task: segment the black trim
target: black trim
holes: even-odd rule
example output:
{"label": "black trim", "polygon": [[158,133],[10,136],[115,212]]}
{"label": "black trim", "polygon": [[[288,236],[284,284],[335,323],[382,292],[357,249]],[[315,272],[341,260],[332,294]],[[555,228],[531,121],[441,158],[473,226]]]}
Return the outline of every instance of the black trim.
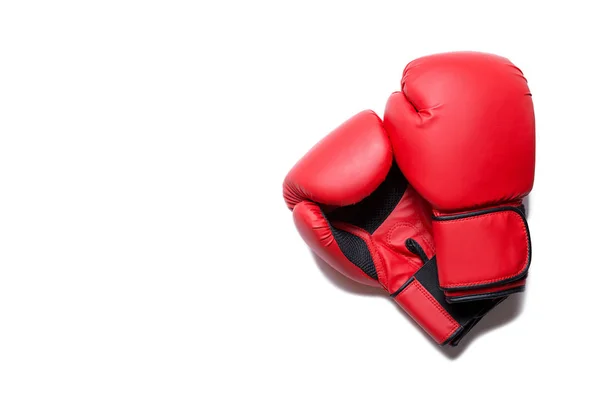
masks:
{"label": "black trim", "polygon": [[527,264],[523,272],[516,276],[511,278],[486,284],[478,285],[472,285],[457,287],[453,287],[449,288],[440,286],[441,290],[449,292],[489,288],[511,283],[518,281],[526,277],[531,263],[532,254],[531,237],[527,221],[525,216],[524,211],[521,207],[503,206],[499,207],[482,210],[459,214],[440,216],[433,216],[433,221],[444,221],[455,220],[482,215],[492,213],[506,211],[511,211],[517,213],[521,218],[526,229],[527,238],[528,254]]}
{"label": "black trim", "polygon": [[397,290],[394,293],[390,294],[390,297],[394,298],[398,295],[411,283],[415,280],[414,276],[407,281]]}
{"label": "black trim", "polygon": [[405,245],[408,250],[419,257],[423,263],[427,263],[429,260],[425,252],[419,243],[415,240],[411,238],[407,238],[405,242]]}
{"label": "black trim", "polygon": [[493,299],[501,297],[505,297],[512,294],[523,292],[525,291],[525,285],[513,288],[498,292],[470,295],[451,297],[446,296],[446,302],[453,304],[480,300]]}
{"label": "black trim", "polygon": [[[456,329],[454,333],[443,342],[439,346],[444,346],[448,344],[449,344],[453,347],[457,345],[460,340],[467,333],[464,330],[463,326],[460,326],[460,327]],[[453,344],[455,341],[456,338],[456,344]]]}

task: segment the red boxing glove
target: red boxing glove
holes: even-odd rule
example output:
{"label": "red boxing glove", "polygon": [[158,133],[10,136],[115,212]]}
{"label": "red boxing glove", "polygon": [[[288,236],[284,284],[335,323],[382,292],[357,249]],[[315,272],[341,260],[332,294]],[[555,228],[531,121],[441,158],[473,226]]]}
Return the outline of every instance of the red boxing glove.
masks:
{"label": "red boxing glove", "polygon": [[531,242],[521,200],[533,187],[535,156],[535,129],[532,99],[526,80],[521,71],[507,59],[489,54],[469,52],[456,52],[429,56],[415,60],[406,67],[402,80],[402,92],[393,93],[386,106],[384,125],[390,136],[398,164],[411,184],[434,208],[433,234],[437,249],[439,281],[449,303],[497,297],[524,290],[525,280],[531,259]]}
{"label": "red boxing glove", "polygon": [[439,344],[455,345],[487,312],[503,299],[498,299],[460,304],[449,304],[444,301],[444,294],[439,288],[431,228],[431,210],[428,204],[411,188],[393,160],[392,147],[381,120],[373,111],[363,111],[344,123],[312,148],[288,173],[283,186],[283,193],[287,206],[292,210],[295,223],[300,234],[312,250],[335,269],[353,280],[372,286],[382,286],[405,311]]}

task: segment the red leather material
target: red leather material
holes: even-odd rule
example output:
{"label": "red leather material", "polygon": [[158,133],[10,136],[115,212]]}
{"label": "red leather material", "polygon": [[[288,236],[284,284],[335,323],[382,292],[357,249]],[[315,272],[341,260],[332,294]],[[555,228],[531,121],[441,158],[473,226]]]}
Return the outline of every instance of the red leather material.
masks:
{"label": "red leather material", "polygon": [[442,344],[454,334],[460,327],[457,321],[453,319],[417,280],[413,280],[403,291],[394,298],[397,303],[435,340],[438,344]]}
{"label": "red leather material", "polygon": [[293,216],[296,227],[303,239],[318,256],[339,272],[351,279],[369,286],[379,286],[378,282],[367,275],[359,268],[347,259],[341,251],[334,238],[328,223],[325,219],[318,205],[308,201],[303,201],[295,206],[293,212]]}
{"label": "red leather material", "polygon": [[386,106],[384,125],[390,136],[400,168],[416,190],[436,208],[445,211],[457,211],[505,202],[525,196],[533,187],[535,156],[535,126],[532,99],[526,80],[521,71],[505,58],[485,53],[458,52],[433,55],[415,60],[406,66],[402,80],[402,92],[393,93]]}
{"label": "red leather material", "polygon": [[523,279],[509,284],[507,284],[496,287],[473,290],[453,291],[450,292],[446,291],[444,293],[447,298],[452,302],[452,298],[481,295],[493,293],[500,291],[505,291],[522,287],[526,286],[526,281],[527,280]]}
{"label": "red leather material", "polygon": [[[392,162],[391,145],[379,117],[373,111],[363,111],[342,124],[311,149],[289,172],[284,182],[283,192],[287,205],[293,209],[294,220],[298,230],[305,241],[321,258],[341,273],[358,282],[373,285],[375,281],[346,258],[336,242],[321,207],[326,209],[358,203],[373,192],[383,181],[389,172]],[[406,240],[411,237],[422,247],[428,257],[432,257],[435,253],[431,231],[431,208],[412,188],[407,187],[400,202],[382,224],[371,234],[357,227],[334,220],[329,222],[337,228],[359,237],[367,244],[376,269],[380,285],[390,292],[397,290],[423,265],[423,261],[406,248]]]}
{"label": "red leather material", "polygon": [[[394,292],[407,282],[424,263],[418,256],[408,250],[405,243],[408,238],[415,240],[425,252],[428,258],[433,258],[435,251],[431,231],[430,207],[411,187],[407,187],[402,199],[390,215],[372,235],[357,227],[349,224],[332,221],[334,226],[361,238],[367,245],[377,271],[380,285],[390,293]],[[321,257],[340,272],[349,277],[362,283],[366,283],[358,279],[354,273],[357,268],[365,276],[363,272],[346,259],[344,263],[338,262],[339,257],[345,257],[337,245],[328,226],[324,227],[319,223],[313,226],[313,230],[317,230],[322,243],[327,242],[327,252],[333,245],[335,249],[335,260],[328,261],[326,257]],[[300,229],[296,215],[296,209],[300,206],[304,206],[308,202],[302,202],[294,208],[294,219],[302,237],[320,255],[319,251],[306,240],[305,232]],[[313,212],[318,212],[322,221],[326,224],[318,207]],[[369,277],[370,282],[374,281]]]}
{"label": "red leather material", "polygon": [[[432,235],[432,209],[407,183],[400,170],[393,163],[390,143],[379,119],[373,112],[362,112],[343,124],[318,144],[294,166],[284,181],[284,197],[288,206],[293,209],[294,220],[298,230],[305,241],[316,254],[339,272],[356,281],[369,285],[380,285],[390,293],[398,293],[394,298],[440,345],[456,333],[451,345],[455,345],[464,333],[459,322],[449,314],[456,315],[466,327],[480,320],[481,310],[451,308],[445,309],[435,298],[442,299],[443,295],[437,284],[435,260],[424,263],[435,255],[435,250]],[[482,310],[492,308],[497,303],[489,302]]]}
{"label": "red leather material", "polygon": [[[433,206],[435,215],[469,211],[473,212],[490,207],[519,201],[533,189],[535,154],[535,121],[531,94],[522,72],[507,59],[490,54],[470,52],[458,52],[433,55],[415,60],[405,68],[401,84],[402,91],[393,93],[387,103],[384,118],[384,126],[390,136],[397,162],[411,185]],[[439,276],[441,285],[448,288],[501,284],[525,274],[529,264],[530,246],[526,225],[516,214],[499,213],[456,221],[434,223],[434,236],[436,244]]]}
{"label": "red leather material", "polygon": [[346,121],[313,147],[289,172],[284,182],[284,198],[289,209],[293,209],[296,204],[305,199],[310,199],[314,202],[334,206],[343,206],[356,203],[372,193],[384,180],[393,160],[391,145],[379,117],[372,111],[363,111]]}
{"label": "red leather material", "polygon": [[437,249],[438,270],[440,285],[443,289],[464,288],[472,286],[492,285],[499,282],[514,279],[525,273],[529,263],[530,253],[528,233],[524,220],[516,211],[506,210],[452,220],[433,222],[433,232]]}
{"label": "red leather material", "polygon": [[380,277],[380,282],[391,294],[405,284],[410,277],[424,264],[419,257],[408,250],[405,243],[408,238],[415,239],[430,259],[435,255],[435,248],[431,231],[431,210],[428,204],[416,193],[412,187],[408,186],[400,202],[384,222],[372,235],[372,240],[376,245],[376,249],[385,274],[385,281]]}

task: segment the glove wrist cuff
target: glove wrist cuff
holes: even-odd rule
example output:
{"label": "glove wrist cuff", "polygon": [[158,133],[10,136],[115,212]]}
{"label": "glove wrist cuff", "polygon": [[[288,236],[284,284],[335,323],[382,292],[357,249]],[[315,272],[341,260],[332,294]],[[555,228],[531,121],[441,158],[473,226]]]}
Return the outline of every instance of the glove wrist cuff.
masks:
{"label": "glove wrist cuff", "polygon": [[[453,214],[436,214],[433,219],[433,234],[436,245],[439,272],[440,286],[446,293],[447,297],[462,297],[463,301],[506,295],[507,291],[522,290],[531,259],[531,245],[529,231],[525,216],[519,203],[515,204],[501,205],[490,208]],[[469,298],[469,292],[473,293],[473,298]]]}
{"label": "glove wrist cuff", "polygon": [[459,305],[447,303],[444,299],[444,293],[439,287],[438,274],[435,256],[424,264],[410,279],[390,295],[438,344],[456,346],[459,342],[469,331],[487,312],[504,299],[485,300],[467,305],[463,304]]}

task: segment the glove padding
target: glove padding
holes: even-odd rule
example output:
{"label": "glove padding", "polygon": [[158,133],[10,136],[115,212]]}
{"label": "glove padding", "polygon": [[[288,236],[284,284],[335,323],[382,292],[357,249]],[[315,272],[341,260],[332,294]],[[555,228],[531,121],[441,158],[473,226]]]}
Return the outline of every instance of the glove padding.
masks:
{"label": "glove padding", "polygon": [[285,200],[293,215],[298,230],[305,241],[314,252],[339,272],[354,280],[367,285],[380,285],[439,344],[456,345],[473,326],[503,298],[460,304],[449,304],[444,301],[444,294],[439,288],[432,231],[430,207],[409,185],[394,161],[390,141],[379,117],[373,111],[363,111],[344,123],[316,145],[294,166],[285,179],[283,191]]}
{"label": "glove padding", "polygon": [[412,185],[434,207],[433,234],[436,243],[440,282],[448,301],[469,301],[503,296],[523,290],[531,258],[531,244],[528,227],[522,207],[522,198],[532,190],[535,159],[535,126],[531,94],[522,72],[507,59],[489,54],[469,52],[458,52],[427,56],[409,63],[402,77],[402,91],[392,94],[386,106],[384,125],[390,136],[398,164]]}

